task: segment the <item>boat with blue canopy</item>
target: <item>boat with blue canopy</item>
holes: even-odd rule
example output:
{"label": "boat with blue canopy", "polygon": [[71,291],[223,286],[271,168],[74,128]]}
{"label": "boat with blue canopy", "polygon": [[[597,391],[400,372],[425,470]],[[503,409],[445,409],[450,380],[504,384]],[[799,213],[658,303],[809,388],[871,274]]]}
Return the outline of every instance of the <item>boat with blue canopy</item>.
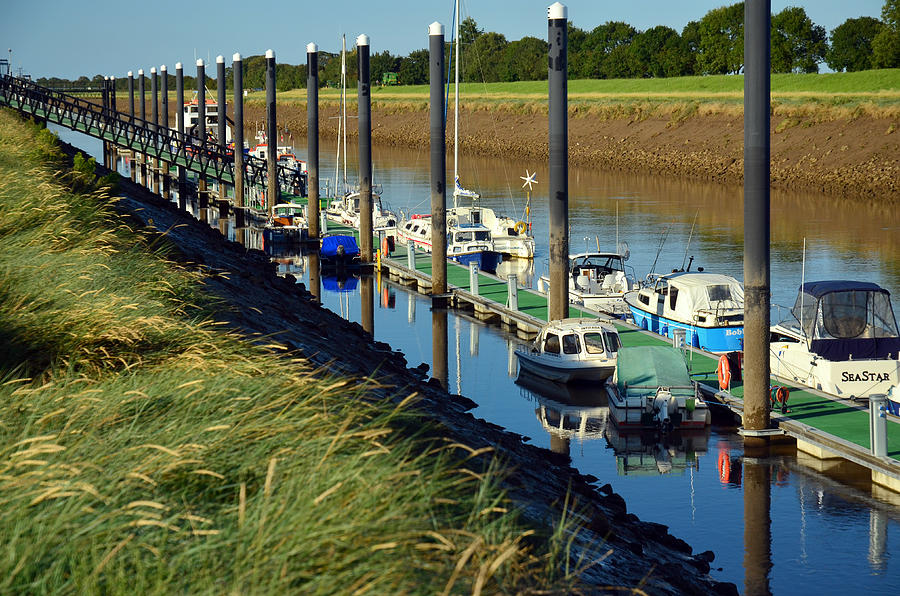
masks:
{"label": "boat with blue canopy", "polygon": [[897,395],[900,376],[900,335],[888,291],[875,283],[843,280],[803,282],[791,312],[793,319],[780,322],[770,328],[770,367],[773,375],[790,382],[795,382],[840,397],[855,399],[877,394]]}

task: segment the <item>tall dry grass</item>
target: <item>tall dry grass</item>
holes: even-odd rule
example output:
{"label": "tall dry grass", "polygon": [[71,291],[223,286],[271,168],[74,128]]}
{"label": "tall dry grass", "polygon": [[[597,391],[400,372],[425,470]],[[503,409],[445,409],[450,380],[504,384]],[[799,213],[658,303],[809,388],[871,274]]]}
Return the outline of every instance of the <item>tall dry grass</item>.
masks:
{"label": "tall dry grass", "polygon": [[167,259],[167,246],[124,223],[109,207],[113,200],[101,189],[89,194],[72,193],[57,170],[59,159],[52,137],[0,110],[0,506],[0,593],[411,593],[485,593],[572,589],[575,581],[567,546],[576,529],[567,518],[554,527],[530,526],[504,495],[499,482],[505,472],[499,463],[450,440],[407,405],[378,397],[367,383],[332,377],[301,360],[251,343],[212,324],[214,301],[197,290],[202,278]]}

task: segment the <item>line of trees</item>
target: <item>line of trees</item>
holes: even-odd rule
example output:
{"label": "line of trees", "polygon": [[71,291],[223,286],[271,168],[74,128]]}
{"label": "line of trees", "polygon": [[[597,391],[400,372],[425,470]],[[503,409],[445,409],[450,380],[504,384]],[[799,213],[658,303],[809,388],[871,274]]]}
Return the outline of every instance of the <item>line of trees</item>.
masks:
{"label": "line of trees", "polygon": [[[569,76],[573,79],[638,78],[740,73],[743,67],[743,40],[744,2],[710,10],[700,21],[691,21],[679,32],[667,26],[656,26],[641,32],[626,22],[610,21],[587,31],[568,23]],[[885,0],[880,20],[870,17],[849,18],[827,35],[824,27],[814,24],[802,7],[788,7],[771,18],[771,51],[772,71],[778,73],[815,73],[823,62],[836,72],[900,67],[900,0]],[[460,79],[467,82],[484,82],[542,80],[547,78],[546,41],[530,36],[509,43],[501,33],[483,31],[469,16],[460,24],[459,39],[461,51]],[[429,76],[428,51],[422,48],[404,56],[395,56],[388,51],[372,54],[370,64],[372,82],[377,85],[385,72],[397,72],[401,84],[426,84]],[[278,91],[306,87],[307,65],[277,64],[276,77]],[[265,58],[261,55],[246,57],[243,62],[245,88],[263,88],[265,79]],[[325,86],[338,86],[340,81],[340,54],[320,52],[320,83]],[[39,84],[55,87],[78,86],[97,86],[104,80],[100,74],[90,79],[84,76],[75,81],[56,78],[38,79]],[[348,87],[355,88],[357,75],[357,54],[355,48],[346,55]],[[211,78],[207,72],[207,88],[216,89],[215,66]],[[185,76],[185,87],[196,88],[194,77]],[[127,79],[117,79],[117,89],[127,89]],[[232,86],[231,67],[227,71],[227,85]],[[169,88],[174,90],[174,76],[170,74]]]}

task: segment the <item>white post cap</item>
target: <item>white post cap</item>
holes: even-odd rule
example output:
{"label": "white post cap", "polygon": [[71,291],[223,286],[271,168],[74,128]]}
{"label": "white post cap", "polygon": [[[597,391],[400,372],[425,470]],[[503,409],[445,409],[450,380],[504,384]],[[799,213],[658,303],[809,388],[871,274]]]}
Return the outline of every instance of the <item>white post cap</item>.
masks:
{"label": "white post cap", "polygon": [[133,77],[133,71],[128,71],[127,76],[129,77]]}
{"label": "white post cap", "polygon": [[266,59],[273,59],[275,58],[275,54],[274,50],[270,49],[267,49],[265,55]]}
{"label": "white post cap", "polygon": [[199,67],[204,66],[204,62],[202,58],[198,59],[197,60],[195,65]]}
{"label": "white post cap", "polygon": [[216,63],[224,63],[224,58],[222,55],[218,55],[216,59]]}
{"label": "white post cap", "polygon": [[166,65],[161,65],[160,70],[162,72],[167,72],[167,68]]}
{"label": "white post cap", "polygon": [[559,2],[556,2],[548,8],[548,20],[564,19],[567,18],[567,7]]}
{"label": "white post cap", "polygon": [[233,61],[237,62],[242,60],[240,53],[234,53],[233,56]]}
{"label": "white post cap", "polygon": [[359,46],[369,46],[369,36],[365,34],[360,34],[357,38],[356,42],[358,47]]}
{"label": "white post cap", "polygon": [[112,81],[115,81],[117,77],[111,76],[108,78]]}
{"label": "white post cap", "polygon": [[309,44],[308,42],[306,49],[307,49],[307,53],[314,53],[318,52],[318,48],[316,43],[310,42]]}
{"label": "white post cap", "polygon": [[429,36],[444,35],[444,27],[440,22],[435,21],[429,25],[428,29],[429,33]]}
{"label": "white post cap", "polygon": [[157,72],[156,68],[155,67],[151,67],[150,72],[152,74],[156,74]]}
{"label": "white post cap", "polygon": [[138,72],[138,76],[143,76],[144,74],[144,73],[143,69],[139,69]]}
{"label": "white post cap", "polygon": [[175,66],[176,70],[180,70],[184,67],[183,66],[181,62],[177,62]]}
{"label": "white post cap", "polygon": [[104,80],[107,81],[109,80],[109,76],[104,76]]}

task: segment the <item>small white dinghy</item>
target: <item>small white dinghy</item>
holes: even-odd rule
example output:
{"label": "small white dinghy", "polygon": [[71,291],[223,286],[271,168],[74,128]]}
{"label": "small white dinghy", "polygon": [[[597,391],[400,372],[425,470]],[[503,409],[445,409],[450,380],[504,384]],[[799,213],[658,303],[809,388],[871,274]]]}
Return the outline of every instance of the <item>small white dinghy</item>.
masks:
{"label": "small white dinghy", "polygon": [[532,345],[526,349],[522,348],[515,351],[521,369],[550,380],[563,383],[582,381],[604,381],[614,373],[616,365],[616,356],[621,344],[615,326],[593,319],[568,318],[549,322],[541,330]]}

